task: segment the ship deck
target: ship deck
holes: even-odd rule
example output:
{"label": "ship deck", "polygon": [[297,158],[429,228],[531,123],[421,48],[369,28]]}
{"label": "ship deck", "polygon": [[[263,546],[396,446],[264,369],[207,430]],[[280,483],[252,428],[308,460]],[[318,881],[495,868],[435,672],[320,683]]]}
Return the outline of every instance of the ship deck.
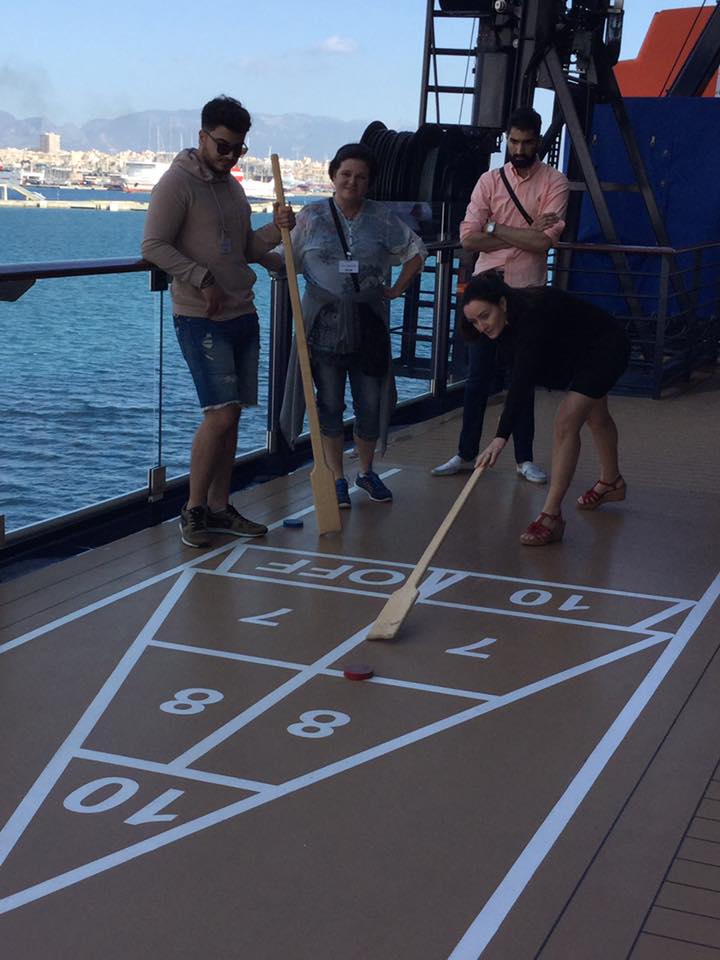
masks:
{"label": "ship deck", "polygon": [[[521,547],[517,536],[541,506],[543,491],[516,478],[511,456],[486,473],[435,557],[417,603],[394,643],[368,642],[364,637],[388,595],[405,580],[468,477],[432,478],[428,469],[454,452],[458,413],[395,432],[381,468],[396,496],[393,505],[375,504],[356,491],[341,534],[317,537],[307,470],[239,492],[235,502],[245,514],[272,525],[268,537],[246,544],[219,538],[207,552],[182,547],[175,523],[164,524],[0,586],[0,764],[0,938],[5,956],[26,960],[245,958],[249,960],[436,960],[480,957],[501,960],[707,960],[720,958],[720,578],[717,417],[720,378],[716,375],[682,393],[657,400],[613,398],[629,499],[592,513],[568,511],[565,541],[540,550]],[[547,465],[551,417],[559,395],[538,393],[536,458]],[[588,441],[571,492],[581,493],[597,475]],[[343,678],[347,661],[369,663],[376,676],[361,683]],[[300,512],[304,528],[285,529],[282,519]]]}

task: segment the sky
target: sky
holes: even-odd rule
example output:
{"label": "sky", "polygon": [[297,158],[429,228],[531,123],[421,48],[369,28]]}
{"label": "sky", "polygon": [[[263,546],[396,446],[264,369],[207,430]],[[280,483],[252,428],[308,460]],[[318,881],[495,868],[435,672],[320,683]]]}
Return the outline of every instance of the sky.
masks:
{"label": "sky", "polygon": [[[305,0],[237,0],[232,4],[206,6],[196,0],[174,0],[170,3],[147,0],[124,0],[104,8],[97,0],[58,4],[57,0],[33,0],[30,19],[23,3],[5,4],[0,35],[0,109],[19,117],[43,116],[59,125],[113,117],[149,109],[197,109],[220,92],[242,99],[251,112],[270,114],[299,113],[362,120],[381,119],[392,129],[413,129],[417,126],[425,23],[426,0]],[[664,9],[700,6],[703,0],[625,0],[622,59],[636,56],[654,12]],[[437,42],[468,41],[471,21],[441,20],[445,33]],[[444,122],[467,122],[467,117],[440,115]],[[446,73],[440,82],[452,82]]]}

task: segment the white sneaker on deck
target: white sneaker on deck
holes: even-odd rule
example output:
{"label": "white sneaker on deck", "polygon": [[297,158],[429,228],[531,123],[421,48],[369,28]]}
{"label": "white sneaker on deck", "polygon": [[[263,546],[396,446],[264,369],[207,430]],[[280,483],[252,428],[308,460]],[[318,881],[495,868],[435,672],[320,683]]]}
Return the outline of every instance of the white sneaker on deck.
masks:
{"label": "white sneaker on deck", "polygon": [[531,461],[525,461],[525,462],[517,464],[516,469],[517,474],[522,476],[526,480],[532,483],[543,484],[547,483],[547,474],[541,468]]}
{"label": "white sneaker on deck", "polygon": [[432,469],[431,473],[435,476],[448,476],[456,474],[462,471],[470,471],[474,470],[475,460],[463,460],[459,455],[455,455],[446,462]]}

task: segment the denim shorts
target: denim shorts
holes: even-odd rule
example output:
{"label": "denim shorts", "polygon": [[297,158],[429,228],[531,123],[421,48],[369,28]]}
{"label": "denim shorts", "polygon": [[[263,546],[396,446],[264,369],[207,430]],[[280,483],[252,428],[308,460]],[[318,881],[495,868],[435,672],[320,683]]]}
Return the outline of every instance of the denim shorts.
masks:
{"label": "denim shorts", "polygon": [[362,440],[373,441],[379,437],[379,418],[381,387],[384,378],[364,374],[360,368],[360,360],[357,354],[342,356],[335,355],[329,360],[324,360],[319,351],[311,354],[312,375],[316,386],[318,415],[322,434],[328,437],[338,437],[343,435],[343,415],[345,408],[344,398],[346,378],[349,377],[355,418],[354,435]]}
{"label": "denim shorts", "polygon": [[174,316],[174,325],[179,344],[194,381],[200,405],[203,410],[217,408],[231,404],[256,405],[258,390],[259,326],[257,314],[253,313],[223,321],[216,321],[203,317]]}

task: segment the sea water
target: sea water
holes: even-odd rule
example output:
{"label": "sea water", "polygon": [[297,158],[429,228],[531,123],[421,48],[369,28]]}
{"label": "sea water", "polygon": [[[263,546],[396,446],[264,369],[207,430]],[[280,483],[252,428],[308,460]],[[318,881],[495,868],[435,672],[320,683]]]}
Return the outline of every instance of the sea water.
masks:
{"label": "sea water", "polygon": [[[169,478],[188,472],[191,440],[201,417],[193,384],[174,337],[169,293],[164,293],[161,322],[161,294],[149,292],[148,273],[40,280],[16,303],[0,302],[0,509],[9,531],[145,487],[148,469],[162,462]],[[139,257],[145,214],[139,210],[118,212],[78,209],[0,208],[0,264]],[[258,266],[255,299],[261,325],[260,404],[242,412],[238,452],[264,448],[267,421],[270,279],[264,269]],[[51,199],[118,199],[118,193],[45,188],[41,191]],[[426,389],[424,381],[400,385],[401,397]],[[272,219],[268,214],[253,214],[255,230]],[[147,195],[133,195],[133,199],[148,200]]]}

